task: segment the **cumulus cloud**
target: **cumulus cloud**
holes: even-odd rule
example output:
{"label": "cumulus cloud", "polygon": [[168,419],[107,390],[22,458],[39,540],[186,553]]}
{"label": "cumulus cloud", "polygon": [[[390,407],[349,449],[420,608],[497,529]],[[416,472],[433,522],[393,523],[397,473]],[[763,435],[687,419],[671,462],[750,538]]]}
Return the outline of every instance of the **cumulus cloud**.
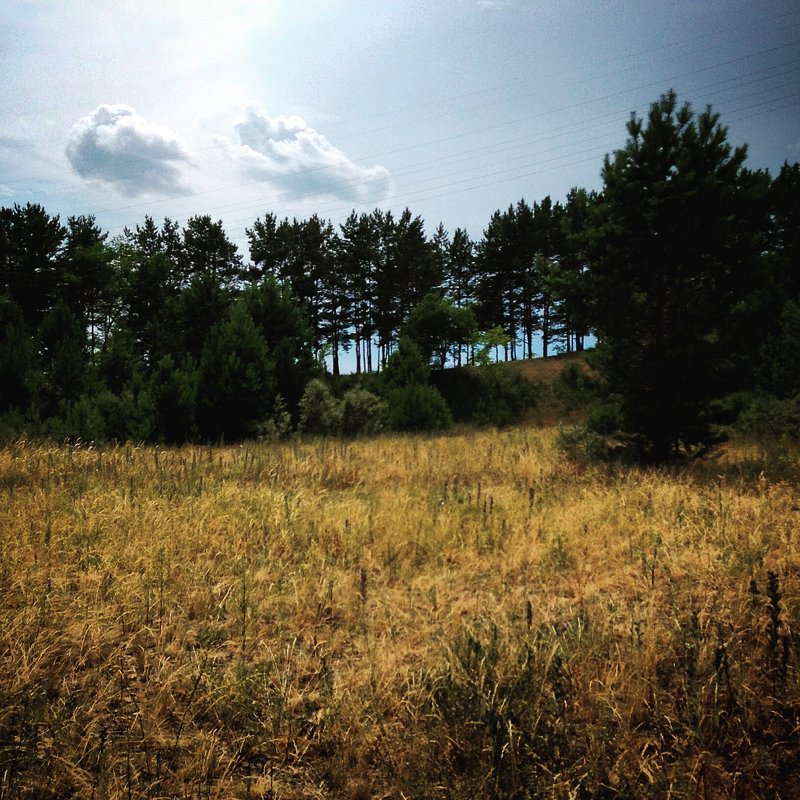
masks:
{"label": "cumulus cloud", "polygon": [[390,189],[390,175],[383,166],[363,167],[356,164],[299,116],[283,116],[271,117],[257,107],[250,107],[236,123],[235,128],[241,144],[228,146],[229,154],[245,175],[252,179],[266,182],[283,190],[305,195],[330,195],[347,202],[364,203],[380,202],[388,196]]}
{"label": "cumulus cloud", "polygon": [[123,194],[133,197],[148,194],[167,194],[184,189],[181,167],[191,163],[186,147],[179,137],[167,127],[147,120],[138,115],[132,107],[120,104],[101,104],[88,115],[80,119],[72,128],[68,136],[66,154],[75,172],[84,178],[100,180],[113,186]]}

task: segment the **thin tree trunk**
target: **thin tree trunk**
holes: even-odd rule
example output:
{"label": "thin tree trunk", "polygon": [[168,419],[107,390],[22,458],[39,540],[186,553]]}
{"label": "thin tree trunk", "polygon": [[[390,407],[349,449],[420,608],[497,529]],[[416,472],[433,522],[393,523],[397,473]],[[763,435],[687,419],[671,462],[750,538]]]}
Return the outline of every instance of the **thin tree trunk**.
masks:
{"label": "thin tree trunk", "polygon": [[543,340],[543,358],[548,358],[548,351],[550,335],[550,308],[549,301],[545,300],[543,307],[542,334]]}

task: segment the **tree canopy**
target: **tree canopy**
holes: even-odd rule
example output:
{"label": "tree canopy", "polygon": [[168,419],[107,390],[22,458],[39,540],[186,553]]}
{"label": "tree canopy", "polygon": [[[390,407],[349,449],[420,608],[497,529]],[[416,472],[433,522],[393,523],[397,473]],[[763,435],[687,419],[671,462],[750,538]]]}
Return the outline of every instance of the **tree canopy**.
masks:
{"label": "tree canopy", "polygon": [[429,377],[392,389],[404,412],[394,415],[398,426],[414,427],[408,416],[424,403],[431,421],[447,423],[440,398],[423,389],[443,368],[579,351],[597,339],[594,369],[605,390],[601,428],[652,462],[703,452],[719,437],[726,410],[742,406],[746,393],[764,392],[782,403],[800,405],[795,351],[800,301],[800,164],[786,164],[776,176],[746,167],[746,147],[733,147],[719,117],[710,107],[698,114],[669,91],[655,102],[644,117],[630,117],[625,146],[605,159],[599,193],[573,186],[563,198],[521,199],[492,214],[478,240],[459,227],[451,235],[441,224],[431,229],[412,210],[353,212],[337,227],[318,216],[289,220],[268,212],[247,229],[248,258],[209,214],[158,223],[149,216],[113,240],[87,215],[71,216],[64,223],[37,204],[0,208],[0,433],[149,439],[168,442],[245,438],[280,418],[280,427],[299,424],[305,388],[329,368],[335,382],[346,360],[358,376],[385,370],[385,401],[395,374],[424,374]]}
{"label": "tree canopy", "polygon": [[592,321],[602,344],[598,359],[611,400],[619,403],[623,434],[634,438],[643,456],[660,462],[714,442],[713,424],[720,421],[718,400],[729,388],[732,343],[728,334],[735,309],[748,298],[751,275],[758,269],[759,242],[768,220],[755,212],[764,193],[764,176],[745,170],[746,148],[732,148],[717,114],[709,108],[697,115],[688,104],[679,106],[673,92],[653,104],[645,121],[635,116],[629,120],[627,145],[606,159],[603,170],[604,191],[594,213],[589,254],[592,288]]}

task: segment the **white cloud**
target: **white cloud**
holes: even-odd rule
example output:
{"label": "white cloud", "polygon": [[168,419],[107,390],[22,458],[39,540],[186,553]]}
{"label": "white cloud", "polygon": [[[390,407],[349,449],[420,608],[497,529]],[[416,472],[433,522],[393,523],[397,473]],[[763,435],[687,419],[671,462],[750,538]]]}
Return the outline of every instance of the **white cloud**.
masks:
{"label": "white cloud", "polygon": [[304,195],[329,195],[348,202],[371,204],[386,200],[392,184],[389,173],[383,166],[361,167],[334,146],[320,133],[310,126],[300,116],[283,116],[271,117],[257,107],[249,107],[235,125],[241,145],[224,143],[230,156],[248,178],[265,182],[282,190]]}
{"label": "white cloud", "polygon": [[121,193],[133,197],[148,194],[166,194],[185,189],[181,167],[191,163],[187,148],[179,137],[169,128],[142,118],[130,106],[102,104],[88,115],[80,119],[72,128],[68,136],[66,154],[73,169],[83,178],[102,181],[113,186]]}

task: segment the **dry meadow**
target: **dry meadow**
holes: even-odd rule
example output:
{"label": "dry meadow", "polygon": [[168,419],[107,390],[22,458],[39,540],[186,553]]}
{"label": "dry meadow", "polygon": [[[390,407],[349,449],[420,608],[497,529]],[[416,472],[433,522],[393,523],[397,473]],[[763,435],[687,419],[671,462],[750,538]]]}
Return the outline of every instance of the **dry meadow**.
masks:
{"label": "dry meadow", "polygon": [[800,547],[800,456],[791,450],[769,460],[759,449],[732,445],[714,461],[663,471],[569,461],[557,447],[554,429],[521,428],[430,437],[383,437],[361,441],[296,441],[215,448],[46,446],[20,441],[0,449],[0,799],[22,798],[497,798],[787,798],[800,796]]}

